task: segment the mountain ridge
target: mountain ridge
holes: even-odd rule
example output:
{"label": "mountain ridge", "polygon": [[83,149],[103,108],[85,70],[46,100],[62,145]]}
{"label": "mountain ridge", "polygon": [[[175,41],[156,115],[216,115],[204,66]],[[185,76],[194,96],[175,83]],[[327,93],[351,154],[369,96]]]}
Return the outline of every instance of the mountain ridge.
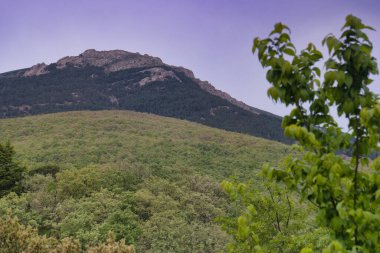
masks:
{"label": "mountain ridge", "polygon": [[[0,103],[0,117],[4,118],[9,117],[62,111],[92,109],[127,109],[186,119],[223,129],[251,134],[261,137],[286,142],[285,138],[281,137],[282,133],[280,126],[281,117],[250,106],[232,97],[227,93],[217,89],[208,82],[197,79],[191,70],[181,67],[165,64],[160,58],[121,50],[99,51],[90,48],[77,56],[66,56],[51,64],[40,63],[28,68],[0,74],[0,97],[9,96],[18,102],[11,101]],[[245,114],[244,110],[268,121],[272,120],[276,122],[276,126],[268,131],[277,132],[274,134],[270,133],[266,136],[264,132],[255,135],[252,126],[246,126],[243,119],[237,119],[238,123],[222,123],[223,119],[212,120],[222,111],[231,111],[223,114],[236,119],[232,114]],[[35,99],[29,103],[16,98],[14,96],[25,97],[31,89],[38,89],[43,95],[37,94],[44,99]],[[125,92],[137,94],[134,99],[139,101],[123,103]],[[181,100],[189,99],[179,92],[189,93],[193,100],[181,105]],[[61,90],[63,95],[56,94],[52,99],[52,89]],[[175,108],[171,113],[168,103],[176,104],[181,109]],[[16,85],[23,93],[13,94]],[[244,115],[245,120],[253,120],[254,116]],[[165,104],[164,112],[152,107],[159,107]],[[146,100],[150,106],[142,105],[142,100]],[[99,97],[99,101],[92,101],[94,97]],[[202,95],[198,88],[207,93]],[[10,78],[17,84],[10,84]],[[90,93],[97,93],[91,99]],[[170,90],[174,92],[177,96],[170,94]],[[222,101],[217,98],[227,101],[228,103]],[[167,97],[159,93],[165,93]],[[208,100],[202,102],[202,98]],[[239,111],[235,106],[243,110]],[[188,111],[195,109],[193,113]],[[70,86],[71,92],[67,91]],[[103,103],[98,102],[103,99]],[[99,87],[100,82],[103,86]]]}
{"label": "mountain ridge", "polygon": [[[86,50],[78,56],[66,56],[58,60],[55,64],[57,64],[57,68],[63,69],[68,65],[73,65],[77,67],[82,67],[86,64],[99,67],[105,67],[105,72],[114,72],[131,68],[144,67],[153,67],[160,65],[168,66],[180,71],[190,78],[197,82],[201,88],[215,95],[227,100],[235,105],[258,114],[263,113],[270,114],[282,118],[276,115],[253,107],[246,104],[245,103],[234,98],[225,92],[215,88],[212,84],[207,81],[203,81],[195,77],[194,73],[190,70],[180,66],[176,66],[165,64],[160,58],[151,56],[146,54],[142,55],[138,53],[133,53],[122,50],[118,50],[98,51],[93,49]],[[36,76],[50,73],[47,69],[48,65],[44,63],[38,63],[27,69],[23,74],[24,77]],[[130,60],[137,57],[137,61]],[[127,57],[129,61],[122,60]]]}

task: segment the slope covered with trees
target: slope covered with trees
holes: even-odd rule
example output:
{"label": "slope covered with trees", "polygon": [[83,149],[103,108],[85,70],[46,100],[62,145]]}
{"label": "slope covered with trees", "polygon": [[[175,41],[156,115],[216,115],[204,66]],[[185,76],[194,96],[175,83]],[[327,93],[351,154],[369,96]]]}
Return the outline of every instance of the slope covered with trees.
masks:
{"label": "slope covered with trees", "polygon": [[[286,145],[254,137],[211,128],[184,121],[147,114],[123,111],[101,111],[97,112],[73,112],[0,120],[0,140],[11,140],[16,151],[16,160],[28,169],[22,181],[23,194],[10,193],[0,199],[0,215],[4,226],[16,221],[6,216],[17,217],[19,223],[36,228],[40,236],[44,235],[61,240],[70,237],[79,242],[84,249],[106,243],[109,231],[113,231],[116,241],[124,239],[126,245],[133,244],[138,252],[220,252],[232,238],[220,226],[220,219],[229,219],[241,213],[241,202],[231,205],[226,194],[220,187],[220,180],[233,176],[238,179],[252,178],[255,192],[267,192],[262,178],[256,176],[263,164],[280,160],[291,149]],[[317,237],[306,238],[313,230],[313,224],[303,222],[313,209],[303,206],[304,212],[291,212],[291,234],[298,236],[297,243],[288,244],[290,250],[298,249],[317,239]],[[274,240],[267,242],[273,246],[278,240],[283,241],[272,229],[274,215],[263,217],[263,233]],[[272,210],[274,202],[263,202],[263,209]],[[297,209],[296,195],[290,197],[292,208]],[[28,236],[35,238],[35,232],[31,231]]]}

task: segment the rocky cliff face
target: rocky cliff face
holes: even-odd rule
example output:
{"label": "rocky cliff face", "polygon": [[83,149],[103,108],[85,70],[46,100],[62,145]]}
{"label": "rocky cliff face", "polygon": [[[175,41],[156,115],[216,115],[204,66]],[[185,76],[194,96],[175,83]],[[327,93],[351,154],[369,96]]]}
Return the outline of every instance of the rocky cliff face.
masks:
{"label": "rocky cliff face", "polygon": [[[220,97],[241,108],[256,114],[269,114],[269,113],[259,110],[235,99],[225,92],[217,89],[207,81],[203,81],[195,77],[192,71],[182,67],[173,66],[163,63],[160,58],[147,55],[142,55],[138,53],[133,53],[121,50],[97,51],[93,49],[89,49],[77,56],[67,56],[61,59],[56,62],[56,66],[59,70],[69,66],[80,68],[87,66],[93,66],[103,68],[106,73],[116,72],[119,71],[136,68],[150,68],[142,71],[150,72],[150,75],[139,81],[139,85],[142,86],[155,81],[163,81],[169,78],[173,78],[182,83],[181,79],[172,71],[164,70],[164,66],[172,68],[177,71],[182,73],[199,85],[199,87],[213,95]],[[22,76],[28,77],[41,75],[49,73],[47,64],[41,63],[27,69]]]}

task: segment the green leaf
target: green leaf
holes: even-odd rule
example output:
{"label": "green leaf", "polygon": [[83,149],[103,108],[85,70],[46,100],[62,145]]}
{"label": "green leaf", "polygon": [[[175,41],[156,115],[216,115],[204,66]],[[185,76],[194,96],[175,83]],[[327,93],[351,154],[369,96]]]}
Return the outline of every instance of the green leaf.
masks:
{"label": "green leaf", "polygon": [[366,44],[363,44],[360,46],[360,50],[368,55],[370,55],[372,50],[372,47],[371,46]]}
{"label": "green leaf", "polygon": [[318,67],[315,67],[312,69],[317,75],[318,76],[320,77],[321,73],[320,69]]}
{"label": "green leaf", "polygon": [[293,43],[289,42],[288,41],[287,46],[293,48],[296,52],[296,49]]}
{"label": "green leaf", "polygon": [[354,113],[354,103],[350,100],[346,100],[343,104],[343,111],[348,114]]}
{"label": "green leaf", "polygon": [[344,57],[345,61],[349,61],[351,56],[351,49],[349,48],[345,51],[344,52],[343,56],[344,54]]}
{"label": "green leaf", "polygon": [[334,49],[336,39],[335,38],[333,35],[328,35],[330,36],[326,37],[325,41],[327,45],[329,54],[331,54],[333,47]]}
{"label": "green leaf", "polygon": [[324,76],[325,80],[325,83],[328,85],[334,84],[332,83],[336,80],[337,74],[337,72],[333,71],[328,71],[330,72],[326,72]]}
{"label": "green leaf", "polygon": [[321,52],[315,49],[311,51],[312,57],[312,59],[316,61],[322,58],[323,58],[323,56]]}
{"label": "green leaf", "polygon": [[261,45],[258,46],[258,55],[259,59],[262,59],[266,50],[266,46],[261,44]]}
{"label": "green leaf", "polygon": [[345,77],[345,82],[348,87],[350,87],[352,85],[353,81],[353,79],[351,75],[350,74],[346,74]]}
{"label": "green leaf", "polygon": [[309,94],[306,89],[302,89],[298,92],[300,93],[301,101],[305,102],[309,100]]}
{"label": "green leaf", "polygon": [[336,75],[335,77],[339,84],[340,85],[344,84],[346,79],[346,76],[344,72],[342,71],[338,71],[337,73],[336,71]]}
{"label": "green leaf", "polygon": [[277,88],[276,87],[272,87],[268,89],[267,94],[270,97],[274,100],[277,101],[279,97],[279,93]]}
{"label": "green leaf", "polygon": [[295,51],[293,49],[289,48],[285,48],[283,51],[284,53],[291,56],[295,56]]}
{"label": "green leaf", "polygon": [[255,37],[253,44],[253,46],[252,50],[253,54],[256,52],[256,48],[257,49],[260,42],[260,41],[259,37]]}
{"label": "green leaf", "polygon": [[292,72],[292,66],[287,60],[282,66],[282,71],[284,74],[288,74]]}
{"label": "green leaf", "polygon": [[281,23],[276,23],[274,27],[274,30],[269,34],[271,35],[277,33],[282,33],[282,32],[284,29],[288,31],[290,34],[290,29],[285,25]]}
{"label": "green leaf", "polygon": [[290,36],[286,33],[282,33],[279,38],[279,42],[283,42],[282,43],[290,41]]}
{"label": "green leaf", "polygon": [[338,68],[338,64],[335,60],[331,59],[330,59],[326,61],[325,65],[326,69],[336,69]]}

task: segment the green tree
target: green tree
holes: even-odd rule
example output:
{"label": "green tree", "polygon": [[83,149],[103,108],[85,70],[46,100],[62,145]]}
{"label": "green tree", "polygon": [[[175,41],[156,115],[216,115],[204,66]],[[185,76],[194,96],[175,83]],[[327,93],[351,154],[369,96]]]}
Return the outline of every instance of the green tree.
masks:
{"label": "green tree", "polygon": [[[371,83],[370,74],[378,74],[376,59],[371,55],[372,44],[363,30],[372,28],[363,24],[359,18],[348,15],[339,38],[331,34],[325,37],[322,43],[327,46],[330,57],[325,63],[324,82],[319,81],[320,69],[314,65],[322,58],[322,55],[311,42],[299,55],[291,41],[289,28],[281,23],[277,23],[267,39],[254,39],[253,53],[257,53],[263,67],[268,68],[267,79],[272,85],[267,94],[273,99],[294,108],[288,116],[284,117],[282,124],[286,135],[297,140],[303,157],[288,157],[285,169],[266,168],[265,172],[269,177],[284,182],[289,188],[300,191],[302,199],[309,201],[318,208],[317,220],[320,226],[326,227],[330,230],[333,241],[323,252],[380,252],[380,157],[371,162],[367,156],[374,150],[379,150],[380,130],[380,107],[377,95],[370,91],[368,87]],[[336,106],[339,116],[344,116],[348,121],[348,133],[344,133],[330,114],[329,106]],[[346,159],[337,153],[344,149],[351,153],[350,159]],[[302,252],[312,252],[310,248]]]}
{"label": "green tree", "polygon": [[23,172],[25,171],[25,168],[19,165],[14,161],[14,157],[15,153],[13,148],[8,141],[6,145],[0,144],[0,197],[1,197],[13,191],[13,192],[20,193],[21,191],[21,187],[20,182],[23,176]]}
{"label": "green tree", "polygon": [[[305,49],[298,53],[291,41],[289,27],[278,22],[267,39],[254,38],[253,53],[257,53],[262,66],[267,69],[267,79],[272,85],[268,91],[268,96],[275,100],[293,108],[290,114],[284,117],[282,125],[285,130],[285,135],[296,140],[300,156],[289,155],[283,168],[264,167],[263,171],[268,177],[285,183],[286,188],[299,191],[302,200],[307,200],[317,208],[317,222],[320,227],[328,229],[331,239],[329,244],[322,252],[380,252],[380,157],[370,162],[368,157],[370,153],[379,149],[380,133],[380,107],[377,95],[370,91],[368,87],[371,83],[370,75],[378,74],[376,59],[371,55],[372,44],[363,30],[372,28],[363,24],[361,20],[349,14],[343,27],[341,36],[337,38],[333,35],[326,36],[322,43],[327,46],[330,56],[325,63],[326,70],[323,83],[319,79],[322,71],[315,65],[323,56],[311,42]],[[261,252],[266,247],[260,247],[260,231],[258,226],[257,205],[246,205],[246,212],[236,220],[237,231],[232,231],[237,243],[240,236],[249,235],[249,240],[241,240],[252,252]],[[329,106],[336,106],[338,114],[348,120],[348,133],[343,132],[331,115]],[[225,189],[230,190],[230,196],[235,194],[241,198],[248,198],[243,185],[225,184]],[[339,154],[343,149],[352,154],[348,159]],[[302,248],[302,253],[311,252],[318,249]],[[252,200],[248,203],[257,203],[257,200]]]}

